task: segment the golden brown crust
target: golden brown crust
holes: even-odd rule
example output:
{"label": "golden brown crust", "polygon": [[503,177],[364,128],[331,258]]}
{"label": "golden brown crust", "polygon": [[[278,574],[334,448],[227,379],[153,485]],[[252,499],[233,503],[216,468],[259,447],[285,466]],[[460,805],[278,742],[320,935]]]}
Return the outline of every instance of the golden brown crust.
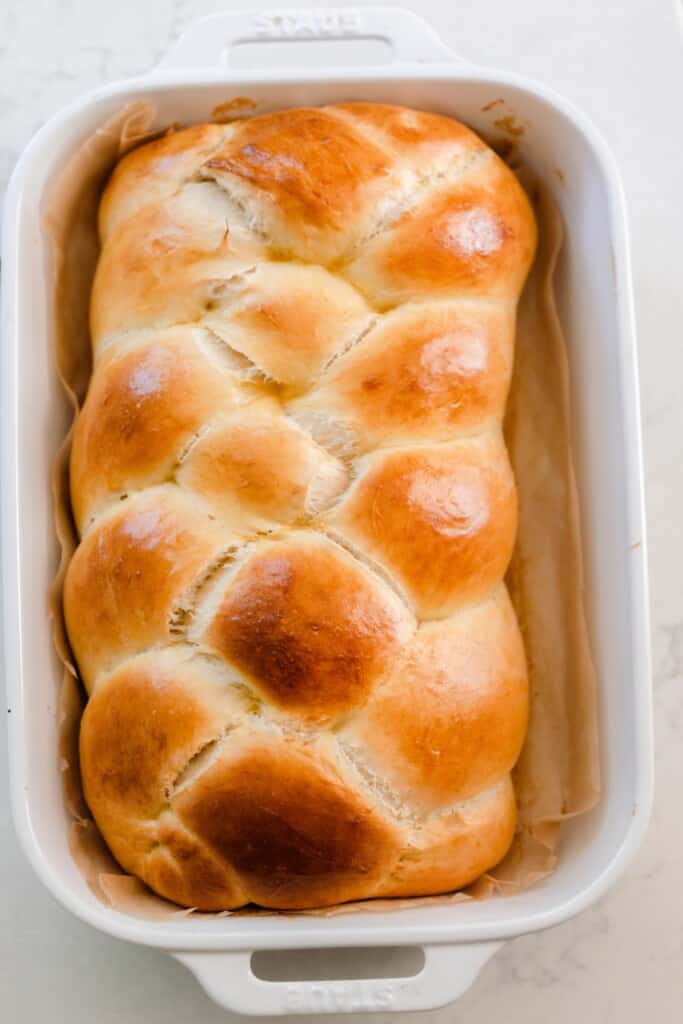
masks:
{"label": "golden brown crust", "polygon": [[254,903],[280,909],[316,907],[359,898],[432,894],[468,885],[504,856],[516,827],[511,772],[523,738],[528,708],[524,648],[503,580],[515,537],[517,497],[501,431],[512,362],[516,302],[535,247],[535,225],[528,200],[511,171],[466,127],[440,115],[384,105],[345,103],[172,132],[124,157],[111,176],[100,206],[101,253],[90,303],[95,371],[74,435],[70,486],[81,542],[67,572],[63,603],[71,644],[90,697],[81,728],[81,766],[87,802],[116,859],[162,897],[210,912]]}
{"label": "golden brown crust", "polygon": [[412,620],[394,594],[379,580],[373,580],[345,551],[311,533],[284,541],[259,544],[231,578],[203,640],[240,670],[261,695],[278,707],[297,712],[304,720],[327,719],[362,703],[412,632]]}
{"label": "golden brown crust", "polygon": [[210,358],[201,332],[188,328],[179,328],[161,333],[121,351],[119,346],[107,352],[92,380],[85,404],[76,424],[70,467],[72,504],[78,528],[83,532],[90,519],[108,503],[134,491],[169,479],[177,464],[179,453],[198,430],[217,413],[235,409],[247,401],[247,395],[237,379]]}
{"label": "golden brown crust", "polygon": [[335,116],[332,109],[296,109],[253,118],[241,124],[239,130],[202,165],[202,173],[229,188],[237,185],[248,194],[265,201],[269,210],[277,210],[277,220],[285,225],[292,239],[288,245],[280,231],[276,235],[276,247],[281,255],[296,256],[295,246],[302,248],[305,254],[313,255],[327,236],[344,238],[358,207],[389,172],[390,162],[386,153],[351,126]]}
{"label": "golden brown crust", "polygon": [[354,341],[357,335],[365,328],[370,310],[358,292],[343,280],[321,267],[282,263],[265,263],[213,290],[214,298],[205,322],[219,337],[250,360],[268,379],[304,388],[333,357]]}
{"label": "golden brown crust", "polygon": [[71,642],[86,689],[90,687],[97,675],[113,667],[118,661],[151,647],[167,644],[172,638],[172,619],[177,606],[182,606],[184,596],[219,552],[228,546],[228,538],[217,529],[206,513],[175,487],[168,486],[148,491],[126,501],[82,541],[69,566],[64,585],[64,610]]}
{"label": "golden brown crust", "polygon": [[381,308],[408,301],[427,298],[450,297],[455,293],[465,297],[485,297],[490,300],[514,302],[520,292],[535,246],[535,227],[529,199],[506,167],[493,154],[478,174],[477,167],[461,181],[438,190],[420,206],[403,214],[393,226],[368,242],[362,253],[348,269],[348,277],[360,291]]}
{"label": "golden brown crust", "polygon": [[238,532],[251,534],[294,522],[328,505],[347,486],[349,473],[346,466],[314,443],[309,436],[282,414],[276,402],[265,399],[222,419],[196,441],[178,469],[176,478],[183,487],[201,495],[217,519]]}
{"label": "golden brown crust", "polygon": [[175,816],[169,816],[168,820],[161,820],[158,829],[158,843],[148,854],[144,864],[134,869],[150,887],[164,897],[177,903],[203,911],[219,911],[241,906],[248,900],[238,877],[229,865],[214,854],[207,846],[205,842],[184,828]]}
{"label": "golden brown crust", "polygon": [[221,695],[221,685],[207,677],[205,667],[191,662],[186,651],[183,656],[147,653],[128,661],[97,686],[88,703],[83,717],[80,742],[85,791],[89,804],[96,814],[115,815],[122,809],[139,819],[158,818],[168,803],[167,796],[181,772],[194,755],[224,730],[222,718],[227,717],[230,707],[229,696]]}
{"label": "golden brown crust", "polygon": [[220,679],[208,681],[206,666],[193,662],[186,651],[176,655],[144,655],[127,663],[100,684],[88,703],[81,726],[80,754],[85,796],[99,826],[120,863],[168,898],[206,909],[221,909],[227,902],[242,903],[243,893],[229,866],[213,856],[204,843],[183,828],[170,807],[176,787],[194,758],[219,738],[226,729],[240,719],[241,704]]}
{"label": "golden brown crust", "polygon": [[400,850],[398,832],[377,809],[344,779],[327,760],[323,750],[309,749],[293,741],[270,739],[267,745],[256,732],[243,743],[236,741],[237,753],[217,762],[177,801],[178,815],[220,855],[236,868],[255,903],[282,909],[328,905],[368,895],[392,867]]}
{"label": "golden brown crust", "polygon": [[507,454],[500,435],[494,434],[472,441],[429,447],[389,449],[370,457],[358,479],[336,510],[327,519],[335,534],[390,571],[405,590],[421,618],[440,618],[467,601],[482,599],[504,575],[511,557],[516,527],[516,493]]}
{"label": "golden brown crust", "polygon": [[514,834],[516,815],[515,795],[509,776],[505,776],[492,788],[445,814],[432,820],[418,832],[413,842],[403,850],[397,867],[381,886],[375,895],[387,897],[429,895],[449,892],[463,888],[501,860],[509,848]]}
{"label": "golden brown crust", "polygon": [[133,216],[123,220],[112,233],[102,250],[93,284],[90,325],[96,354],[104,341],[131,331],[197,323],[213,308],[215,288],[252,266],[255,260],[264,255],[264,247],[259,240],[229,227],[230,206],[210,183],[191,183],[163,203],[145,206]]}
{"label": "golden brown crust", "polygon": [[364,132],[371,130],[384,147],[389,147],[393,154],[423,167],[426,161],[433,160],[445,155],[450,162],[459,157],[487,153],[487,146],[469,128],[451,118],[408,108],[373,103],[352,102],[334,105],[335,114],[346,114]]}
{"label": "golden brown crust", "polygon": [[387,779],[404,800],[418,799],[421,805],[431,811],[477,795],[510,771],[518,757],[526,728],[528,699],[524,648],[506,589],[503,585],[488,601],[464,610],[458,617],[423,624],[386,684],[376,687],[363,714],[340,735],[360,750],[377,775]]}
{"label": "golden brown crust", "polygon": [[230,129],[223,126],[206,124],[191,127],[181,132],[174,131],[127,154],[116,166],[110,178],[101,201],[99,212],[100,235],[103,242],[120,222],[137,214],[140,209],[168,198],[187,180],[192,177],[198,162],[205,158],[229,134]]}
{"label": "golden brown crust", "polygon": [[363,339],[363,343],[336,360],[318,387],[290,407],[302,418],[313,413],[339,420],[345,430],[351,432],[359,451],[390,443],[449,440],[455,436],[498,423],[503,414],[511,370],[515,319],[509,310],[442,303],[413,306],[387,314]]}

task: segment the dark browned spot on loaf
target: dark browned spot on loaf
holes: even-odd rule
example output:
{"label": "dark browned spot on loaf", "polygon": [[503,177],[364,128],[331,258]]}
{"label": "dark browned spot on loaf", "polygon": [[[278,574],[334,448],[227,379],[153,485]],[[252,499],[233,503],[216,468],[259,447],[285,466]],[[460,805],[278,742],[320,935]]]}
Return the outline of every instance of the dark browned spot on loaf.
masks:
{"label": "dark browned spot on loaf", "polygon": [[316,899],[330,902],[354,892],[359,883],[370,887],[374,878],[396,854],[391,832],[360,798],[326,770],[322,761],[283,745],[267,747],[256,744],[234,762],[219,762],[187,793],[181,795],[176,805],[183,820],[241,875],[252,898],[267,906],[315,905]]}
{"label": "dark browned spot on loaf", "polygon": [[246,674],[254,684],[278,704],[314,716],[324,716],[352,706],[363,700],[400,638],[401,621],[395,607],[361,570],[331,544],[296,545],[283,542],[256,553],[238,572],[227,591],[208,633],[209,642]]}
{"label": "dark browned spot on loaf", "polygon": [[240,177],[272,195],[285,217],[296,217],[316,227],[338,229],[344,226],[345,218],[351,215],[359,190],[375,177],[386,172],[389,163],[383,152],[344,123],[321,110],[300,109],[253,118],[245,122],[238,132],[214,153],[204,166],[210,172],[226,172]]}

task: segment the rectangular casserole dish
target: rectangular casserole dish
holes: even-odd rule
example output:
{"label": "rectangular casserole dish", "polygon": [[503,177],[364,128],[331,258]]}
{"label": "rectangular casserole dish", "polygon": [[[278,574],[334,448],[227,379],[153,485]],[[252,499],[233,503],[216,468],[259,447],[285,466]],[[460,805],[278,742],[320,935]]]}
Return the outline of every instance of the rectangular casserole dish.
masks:
{"label": "rectangular casserole dish", "polygon": [[[642,839],[648,816],[653,781],[644,522],[635,340],[623,195],[611,154],[584,117],[545,88],[509,74],[472,67],[446,50],[426,24],[409,11],[385,8],[349,8],[254,15],[233,13],[214,16],[191,26],[158,68],[142,78],[108,86],[73,104],[42,128],[19,161],[8,190],[3,227],[2,502],[3,593],[12,805],[17,831],[30,861],[52,894],[79,917],[112,936],[168,950],[189,966],[212,997],[225,1007],[245,1013],[268,1013],[427,1009],[447,1003],[462,993],[504,939],[559,923],[592,903],[616,879]],[[103,906],[90,891],[71,857],[56,754],[59,664],[52,647],[45,597],[57,560],[50,494],[50,466],[68,424],[68,413],[52,361],[48,249],[40,227],[41,200],[46,189],[79,143],[129,100],[146,99],[157,105],[159,125],[206,120],[213,107],[236,95],[250,96],[264,109],[358,99],[398,103],[456,116],[480,132],[489,133],[499,112],[483,109],[499,98],[525,127],[519,154],[551,188],[564,220],[568,236],[558,271],[558,305],[568,347],[573,403],[573,447],[581,506],[588,626],[599,682],[603,796],[595,810],[563,825],[558,869],[536,887],[512,896],[477,902],[333,916],[176,917],[149,922]],[[384,945],[424,946],[425,967],[414,977],[381,980],[277,983],[260,980],[250,970],[253,950]],[[305,40],[304,54],[310,64],[329,61],[331,41],[371,40],[373,59],[381,45],[390,47],[391,59],[383,65],[267,71],[229,69],[242,44],[258,42],[261,56],[284,39]]]}

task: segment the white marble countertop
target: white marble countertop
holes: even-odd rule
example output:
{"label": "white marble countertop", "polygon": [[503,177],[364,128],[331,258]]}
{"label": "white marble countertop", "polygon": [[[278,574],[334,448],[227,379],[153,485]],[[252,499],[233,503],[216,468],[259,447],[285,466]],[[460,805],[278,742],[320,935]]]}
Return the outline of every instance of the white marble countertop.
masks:
{"label": "white marble countertop", "polygon": [[[430,1014],[404,1016],[408,1020],[566,1024],[635,1024],[645,1020],[666,1024],[683,1021],[683,909],[681,820],[683,771],[683,533],[679,501],[683,505],[683,333],[683,284],[681,265],[683,150],[680,109],[683,79],[679,0],[577,0],[564,4],[540,0],[414,0],[413,6],[430,19],[450,46],[473,61],[521,72],[549,84],[589,113],[607,138],[622,169],[630,215],[641,367],[652,600],[657,789],[653,818],[645,845],[619,884],[593,908],[557,929],[508,942],[459,1003]],[[5,778],[0,779],[0,1017],[9,1022],[156,1022],[217,1021],[226,1019],[183,968],[163,954],[127,945],[92,931],[56,904],[35,877],[18,847],[10,821]],[[185,24],[197,16],[231,6],[228,0],[53,0],[10,0],[0,7],[0,188],[4,185],[19,152],[44,121],[67,102],[99,84],[144,71],[160,57]],[[387,1014],[372,1018],[380,1024],[398,1016]],[[235,7],[263,6],[239,0]]]}

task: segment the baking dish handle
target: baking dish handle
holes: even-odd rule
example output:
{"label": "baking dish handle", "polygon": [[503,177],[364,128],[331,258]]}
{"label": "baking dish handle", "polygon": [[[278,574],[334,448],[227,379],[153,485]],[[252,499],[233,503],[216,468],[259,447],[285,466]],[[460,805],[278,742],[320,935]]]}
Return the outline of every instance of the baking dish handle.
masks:
{"label": "baking dish handle", "polygon": [[225,1009],[247,1015],[313,1014],[402,1011],[435,1009],[454,1001],[470,987],[485,964],[501,946],[500,941],[460,945],[432,945],[424,948],[425,961],[422,970],[414,976],[397,978],[314,981],[267,981],[254,975],[251,966],[252,952],[177,952],[172,954],[191,971],[210,997]]}
{"label": "baking dish handle", "polygon": [[305,66],[328,65],[329,59],[324,47],[320,47],[320,58],[317,60],[315,42],[322,41],[376,40],[388,44],[391,54],[390,63],[406,64],[461,61],[443,43],[432,27],[418,15],[407,9],[379,6],[367,7],[301,8],[254,12],[244,11],[226,12],[209,16],[191,23],[155,69],[161,71],[171,68],[203,68],[229,65],[231,52],[246,44],[310,42],[310,61],[306,59]]}

